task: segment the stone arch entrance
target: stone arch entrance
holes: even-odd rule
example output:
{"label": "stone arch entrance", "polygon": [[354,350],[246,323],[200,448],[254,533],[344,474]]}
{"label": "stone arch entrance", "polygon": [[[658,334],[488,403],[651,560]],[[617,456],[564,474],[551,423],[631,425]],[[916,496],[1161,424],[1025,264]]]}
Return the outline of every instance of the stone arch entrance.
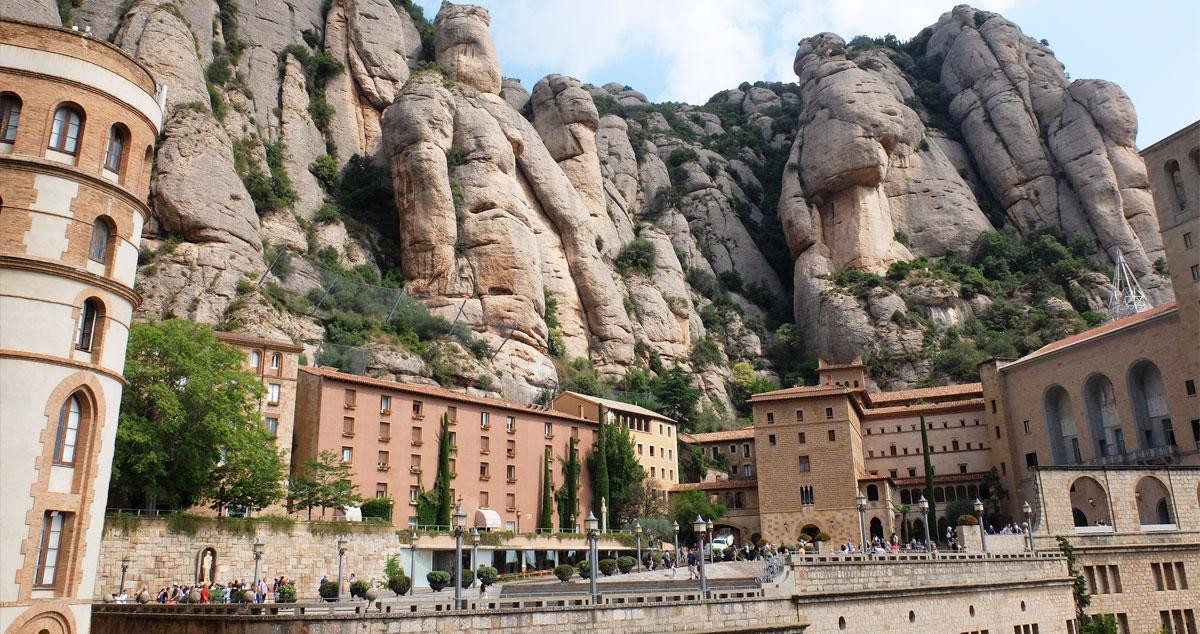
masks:
{"label": "stone arch entrance", "polygon": [[34,612],[35,608],[29,611],[34,613],[27,617],[24,623],[19,617],[8,631],[17,634],[70,634],[76,631],[73,620],[69,614],[55,611]]}
{"label": "stone arch entrance", "polygon": [[1140,525],[1166,525],[1174,523],[1170,493],[1161,480],[1154,476],[1145,476],[1138,481],[1135,489]]}
{"label": "stone arch entrance", "polygon": [[870,538],[876,538],[885,539],[883,532],[883,524],[879,517],[874,517],[870,520],[869,531]]}
{"label": "stone arch entrance", "polygon": [[1073,519],[1076,527],[1091,526],[1103,524],[1111,524],[1112,514],[1108,504],[1108,497],[1105,489],[1098,481],[1090,477],[1085,476],[1077,479],[1070,485],[1070,495]]}

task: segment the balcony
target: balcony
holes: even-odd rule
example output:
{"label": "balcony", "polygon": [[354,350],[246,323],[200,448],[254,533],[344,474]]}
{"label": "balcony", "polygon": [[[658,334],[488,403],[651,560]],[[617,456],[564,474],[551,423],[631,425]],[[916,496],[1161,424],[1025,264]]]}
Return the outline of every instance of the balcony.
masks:
{"label": "balcony", "polygon": [[392,411],[390,407],[385,409],[381,409],[380,411],[380,415],[386,416],[391,415]]}
{"label": "balcony", "polygon": [[356,404],[353,402],[348,402],[344,403],[344,408],[348,410],[352,410],[356,409]]}
{"label": "balcony", "polygon": [[490,479],[490,475],[486,474],[482,474],[478,477],[480,481],[489,481]]}
{"label": "balcony", "polygon": [[412,440],[410,444],[415,447],[419,447],[423,445],[422,441],[418,439],[414,440]]}
{"label": "balcony", "polygon": [[377,463],[377,469],[384,472],[388,471],[390,469],[390,465],[387,463]]}
{"label": "balcony", "polygon": [[482,448],[480,450],[480,454],[483,455],[490,455],[490,449]]}
{"label": "balcony", "polygon": [[506,453],[506,457],[509,458],[515,458],[516,454],[515,450],[507,450]]}
{"label": "balcony", "polygon": [[412,474],[420,475],[422,473],[422,469],[420,467],[412,466],[414,467],[410,467],[409,472]]}
{"label": "balcony", "polygon": [[506,479],[506,484],[513,484],[517,483],[517,479],[515,478],[510,478]]}
{"label": "balcony", "polygon": [[1080,462],[1079,464],[1089,466],[1107,466],[1140,463],[1169,463],[1174,462],[1174,458],[1178,456],[1179,450],[1176,445],[1168,445],[1099,457]]}
{"label": "balcony", "polygon": [[342,437],[349,438],[353,438],[356,434],[352,431],[343,431],[342,433]]}
{"label": "balcony", "polygon": [[379,442],[381,442],[386,443],[390,441],[391,437],[389,436],[379,436],[378,438]]}

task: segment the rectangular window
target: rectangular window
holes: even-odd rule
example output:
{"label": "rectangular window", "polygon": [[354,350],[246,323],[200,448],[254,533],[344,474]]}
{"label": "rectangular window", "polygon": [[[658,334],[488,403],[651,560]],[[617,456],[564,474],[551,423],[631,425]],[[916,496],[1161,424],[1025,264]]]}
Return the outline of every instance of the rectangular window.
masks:
{"label": "rectangular window", "polygon": [[809,485],[800,486],[801,505],[815,505],[815,499],[813,487]]}
{"label": "rectangular window", "polygon": [[652,478],[656,478],[656,467],[652,466],[651,467],[651,472],[650,474]]}
{"label": "rectangular window", "polygon": [[490,478],[490,465],[486,462],[482,462],[480,465],[480,479],[486,480]]}
{"label": "rectangular window", "polygon": [[353,449],[350,447],[342,447],[341,454],[341,461],[344,463],[351,463],[353,458]]}
{"label": "rectangular window", "polygon": [[805,444],[806,442],[806,436],[805,432],[799,432],[798,435],[798,443],[801,444]]}
{"label": "rectangular window", "polygon": [[833,408],[831,407],[827,407],[825,411],[825,416],[828,420],[833,418]]}
{"label": "rectangular window", "polygon": [[1028,420],[1024,420],[1023,423],[1023,430],[1025,434],[1030,434],[1030,421]]}
{"label": "rectangular window", "polygon": [[1200,265],[1192,265],[1190,268],[1191,276],[1193,281],[1200,281]]}
{"label": "rectangular window", "polygon": [[410,495],[410,504],[416,504],[418,500],[420,494],[420,490],[418,486],[413,485],[409,487]]}
{"label": "rectangular window", "polygon": [[735,456],[737,452],[737,445],[732,443],[729,447],[729,452],[730,456]]}
{"label": "rectangular window", "polygon": [[807,473],[811,471],[811,464],[809,456],[799,456],[799,471],[802,473]]}
{"label": "rectangular window", "polygon": [[457,447],[457,437],[456,432],[448,432],[448,442],[451,447]]}
{"label": "rectangular window", "polygon": [[449,466],[451,477],[456,477],[457,473],[456,468],[456,459],[450,459]]}
{"label": "rectangular window", "polygon": [[795,412],[795,418],[796,422],[803,422],[804,418],[803,410],[798,408]]}
{"label": "rectangular window", "polygon": [[830,442],[836,441],[836,431],[832,429],[831,429],[827,431],[828,439]]}
{"label": "rectangular window", "polygon": [[516,481],[516,469],[515,465],[506,465],[506,480],[511,483]]}
{"label": "rectangular window", "polygon": [[422,439],[422,428],[418,427],[413,427],[411,431],[411,444],[414,446],[420,446],[423,444]]}
{"label": "rectangular window", "polygon": [[1038,466],[1038,457],[1036,452],[1030,452],[1025,454],[1025,458],[1027,467],[1033,467]]}
{"label": "rectangular window", "polygon": [[659,435],[663,435],[664,431],[664,427],[661,423],[659,424],[658,425],[658,433]]}
{"label": "rectangular window", "polygon": [[1184,232],[1183,235],[1183,241],[1185,249],[1189,249],[1193,248],[1194,244],[1191,232]]}
{"label": "rectangular window", "polygon": [[421,456],[418,454],[412,454],[410,457],[410,471],[416,471],[420,470],[421,466]]}
{"label": "rectangular window", "polygon": [[753,477],[753,467],[750,465],[743,465],[743,476],[747,478]]}
{"label": "rectangular window", "polygon": [[643,445],[639,443],[637,446],[638,455],[642,455],[643,453]]}
{"label": "rectangular window", "polygon": [[378,461],[377,463],[379,467],[390,467],[389,452],[387,451],[378,451]]}
{"label": "rectangular window", "polygon": [[1187,395],[1190,396],[1194,395],[1197,393],[1195,380],[1189,379],[1185,381],[1185,390]]}
{"label": "rectangular window", "polygon": [[506,440],[506,456],[509,458],[514,458],[516,453],[516,445],[515,440]]}
{"label": "rectangular window", "polygon": [[1001,439],[1001,429],[998,425],[995,429],[995,435],[997,439]]}
{"label": "rectangular window", "polygon": [[457,423],[457,407],[453,406],[447,406],[447,417],[450,423]]}
{"label": "rectangular window", "polygon": [[391,395],[381,395],[380,400],[380,413],[386,415],[391,413]]}
{"label": "rectangular window", "polygon": [[47,511],[44,516],[39,549],[38,563],[35,580],[35,585],[41,587],[53,587],[56,582],[57,561],[60,549],[66,514],[59,511]]}
{"label": "rectangular window", "polygon": [[264,426],[272,438],[277,437],[278,433],[278,419],[274,417],[264,417]]}
{"label": "rectangular window", "polygon": [[655,455],[655,449],[656,449],[654,445],[650,445],[649,448],[650,457],[654,457]]}
{"label": "rectangular window", "polygon": [[423,418],[424,414],[423,409],[423,402],[415,399],[412,403],[412,419],[419,419]]}
{"label": "rectangular window", "polygon": [[344,407],[348,409],[353,409],[356,405],[356,391],[353,389],[345,389],[344,394]]}
{"label": "rectangular window", "polygon": [[480,417],[480,425],[481,429],[486,429],[490,428],[490,412],[481,412]]}
{"label": "rectangular window", "polygon": [[515,511],[516,507],[516,494],[510,493],[506,495],[506,510],[510,512]]}
{"label": "rectangular window", "polygon": [[917,469],[909,467],[911,468],[908,468],[908,477],[916,477],[916,470]]}
{"label": "rectangular window", "polygon": [[774,434],[770,434],[768,439],[769,441],[769,445],[774,446],[777,444],[776,441],[776,437]]}
{"label": "rectangular window", "polygon": [[965,463],[959,463],[958,465],[960,475],[961,474],[966,474],[968,465]]}
{"label": "rectangular window", "polygon": [[481,508],[489,508],[489,493],[485,491],[481,491],[479,497],[479,504]]}
{"label": "rectangular window", "polygon": [[490,438],[486,436],[482,436],[480,439],[480,450],[482,454],[486,454],[490,453]]}
{"label": "rectangular window", "polygon": [[547,438],[553,438],[553,428],[551,423],[547,422],[544,425],[544,436]]}
{"label": "rectangular window", "polygon": [[749,458],[751,454],[751,447],[750,443],[743,443],[743,458]]}
{"label": "rectangular window", "polygon": [[774,422],[774,414],[771,412],[767,412],[766,415],[766,420],[767,424],[773,424]]}
{"label": "rectangular window", "polygon": [[379,441],[386,442],[390,440],[390,423],[386,422],[379,422]]}
{"label": "rectangular window", "polygon": [[343,417],[343,428],[342,435],[348,437],[354,437],[354,418],[350,417]]}
{"label": "rectangular window", "polygon": [[894,469],[890,470],[889,471],[889,475],[892,479],[896,479],[898,476],[898,471]]}
{"label": "rectangular window", "polygon": [[506,430],[511,433],[515,432],[515,428],[516,420],[514,416],[506,416]]}
{"label": "rectangular window", "polygon": [[268,385],[268,403],[274,405],[279,404],[281,396],[281,388],[280,384],[275,384],[273,383]]}
{"label": "rectangular window", "polygon": [[7,97],[0,100],[0,142],[7,143],[14,143],[20,120],[21,107],[21,103],[17,98]]}

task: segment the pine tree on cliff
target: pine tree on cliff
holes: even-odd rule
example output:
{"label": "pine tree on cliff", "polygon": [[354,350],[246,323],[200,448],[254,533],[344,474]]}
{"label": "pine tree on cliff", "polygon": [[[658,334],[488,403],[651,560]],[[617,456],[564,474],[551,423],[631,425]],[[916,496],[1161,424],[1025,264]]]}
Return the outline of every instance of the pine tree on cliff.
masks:
{"label": "pine tree on cliff", "polygon": [[580,461],[576,447],[578,440],[572,437],[569,444],[568,457],[561,460],[564,481],[562,487],[557,491],[556,496],[558,507],[560,530],[564,532],[574,532],[578,507],[578,493],[580,470]]}
{"label": "pine tree on cliff", "polygon": [[437,525],[447,527],[451,526],[451,515],[453,503],[451,487],[450,457],[451,449],[448,429],[449,425],[449,419],[448,414],[443,414],[438,435],[438,462],[436,478],[434,485],[434,494],[437,505]]}
{"label": "pine tree on cliff", "polygon": [[553,501],[554,497],[552,475],[550,465],[551,456],[548,451],[544,456],[544,460],[543,487],[541,499],[541,507],[538,515],[537,528],[540,530],[552,530],[553,526]]}
{"label": "pine tree on cliff", "polygon": [[603,521],[603,504],[607,501],[611,504],[607,454],[606,445],[607,429],[608,425],[605,421],[606,410],[604,406],[600,404],[599,408],[597,441],[589,458],[589,471],[592,477],[593,503],[595,516]]}
{"label": "pine tree on cliff", "polygon": [[927,426],[924,416],[920,416],[922,451],[923,455],[925,486],[924,496],[928,503],[928,512],[924,520],[929,527],[932,541],[936,541],[938,537],[937,533],[936,512],[933,483],[934,471],[931,463],[927,432]]}

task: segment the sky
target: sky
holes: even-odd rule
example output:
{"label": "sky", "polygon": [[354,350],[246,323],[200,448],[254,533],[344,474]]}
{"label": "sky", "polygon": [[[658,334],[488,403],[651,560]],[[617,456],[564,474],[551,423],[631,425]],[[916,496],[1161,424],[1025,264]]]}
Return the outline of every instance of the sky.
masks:
{"label": "sky", "polygon": [[[551,73],[566,74],[597,85],[615,81],[642,91],[653,101],[678,101],[701,104],[715,93],[747,81],[796,81],[791,67],[798,40],[826,30],[848,39],[861,33],[875,36],[892,33],[906,40],[954,6],[953,0],[471,0],[489,10],[503,76],[519,78],[530,90],[537,80]],[[1200,3],[1195,0],[975,0],[976,8],[999,12],[1033,38],[1047,40],[1072,79],[1097,78],[1116,82],[1129,94],[1139,115],[1138,147],[1147,146],[1200,118]],[[417,0],[432,20],[440,0]]]}

